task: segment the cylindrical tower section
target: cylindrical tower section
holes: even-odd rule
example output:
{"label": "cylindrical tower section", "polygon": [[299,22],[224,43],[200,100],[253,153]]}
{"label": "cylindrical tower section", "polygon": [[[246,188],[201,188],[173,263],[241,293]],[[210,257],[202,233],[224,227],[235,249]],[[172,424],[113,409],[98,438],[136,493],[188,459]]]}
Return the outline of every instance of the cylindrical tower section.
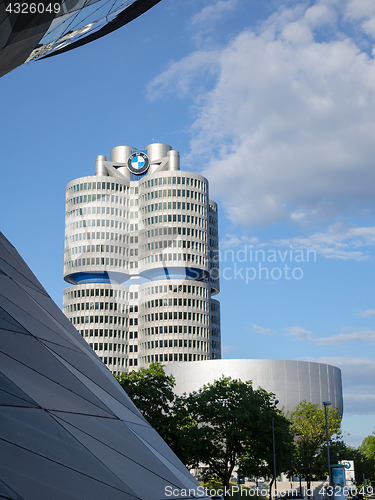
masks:
{"label": "cylindrical tower section", "polygon": [[[147,171],[147,159],[139,151],[132,160],[132,175],[127,166],[127,161],[135,148],[120,146],[111,149],[111,161],[106,168],[107,156],[98,156],[96,162],[96,176],[78,178],[67,185],[64,266],[64,279],[73,286],[64,291],[64,312],[97,354],[114,374],[149,366],[153,362],[188,362],[221,358],[220,303],[211,297],[219,291],[219,264],[217,204],[209,199],[208,180],[199,174],[180,171],[179,153],[166,144],[152,144],[146,147],[150,165]],[[126,177],[120,179],[111,167],[117,168]],[[139,175],[138,167],[144,161],[146,165]]]}
{"label": "cylindrical tower section", "polygon": [[139,250],[140,274],[146,278],[153,280],[175,278],[201,281],[209,279],[209,269],[207,239],[208,215],[208,189],[207,180],[199,174],[178,171],[174,172],[167,171],[148,175],[139,182],[139,209],[143,228],[140,232],[140,245]]}
{"label": "cylindrical tower section", "polygon": [[174,150],[169,150],[171,151],[168,151],[167,155],[169,158],[169,166],[168,170],[172,171],[176,171],[180,170],[180,156],[178,151]]}
{"label": "cylindrical tower section", "polygon": [[213,349],[210,334],[210,284],[188,280],[179,280],[173,279],[149,282],[140,286],[140,293],[139,332],[140,340],[139,353],[141,366],[146,367],[153,362],[179,362],[212,359],[216,357],[211,355],[218,350]]}
{"label": "cylindrical tower section", "polygon": [[101,155],[100,155],[96,157],[95,168],[95,174],[99,176],[107,176],[107,171],[104,165],[104,162],[109,160],[108,159],[107,156]]}
{"label": "cylindrical tower section", "polygon": [[[127,164],[128,159],[132,151],[137,148],[126,146],[118,146],[111,149],[110,157],[112,162],[117,163],[115,162]],[[131,175],[129,170],[126,166],[122,166],[117,168],[120,173],[126,177],[126,179],[130,181]]]}
{"label": "cylindrical tower section", "polygon": [[128,249],[128,242],[124,233],[129,229],[129,187],[126,183],[112,177],[91,176],[77,179],[67,184],[66,197],[66,212],[64,266],[64,279],[71,284],[94,283],[120,283],[126,280],[129,274]]}
{"label": "cylindrical tower section", "polygon": [[129,305],[133,303],[129,287],[119,285],[95,283],[74,286],[65,289],[63,297],[63,312],[68,318],[96,353],[114,374],[119,374],[127,370],[130,364],[133,370],[138,368],[138,360],[134,361],[134,356],[138,358],[138,340],[136,335],[134,340],[134,329],[133,308]]}
{"label": "cylindrical tower section", "polygon": [[110,156],[112,162],[127,163],[127,161],[130,155],[133,150],[136,150],[136,148],[127,146],[118,146],[111,149]]}
{"label": "cylindrical tower section", "polygon": [[[155,144],[150,144],[145,148],[147,152],[147,155],[149,159],[150,163],[157,160],[161,160],[167,156],[168,151],[172,150],[171,146],[165,144],[159,143],[153,143]],[[157,164],[150,164],[149,173],[151,174],[157,169],[159,165]]]}

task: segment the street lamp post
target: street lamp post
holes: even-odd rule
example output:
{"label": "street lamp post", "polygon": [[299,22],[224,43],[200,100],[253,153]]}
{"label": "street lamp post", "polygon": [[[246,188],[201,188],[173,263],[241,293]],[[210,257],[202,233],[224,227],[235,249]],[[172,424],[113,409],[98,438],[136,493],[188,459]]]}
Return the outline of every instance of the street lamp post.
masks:
{"label": "street lamp post", "polygon": [[275,400],[274,406],[272,412],[272,429],[273,449],[273,454],[274,470],[274,474],[275,494],[275,498],[277,498],[277,489],[276,470],[276,461],[275,444],[274,425],[274,411],[276,407],[276,406],[279,402],[279,400]]}
{"label": "street lamp post", "polygon": [[327,448],[327,454],[328,468],[329,482],[329,486],[332,486],[331,467],[330,462],[329,443],[328,431],[327,416],[327,406],[330,406],[332,403],[330,401],[326,401],[322,403],[324,405],[325,419],[326,438]]}

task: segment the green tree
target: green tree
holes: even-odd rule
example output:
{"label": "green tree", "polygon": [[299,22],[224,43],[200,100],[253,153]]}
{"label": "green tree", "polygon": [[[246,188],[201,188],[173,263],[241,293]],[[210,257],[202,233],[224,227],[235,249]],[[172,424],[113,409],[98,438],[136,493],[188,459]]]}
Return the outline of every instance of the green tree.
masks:
{"label": "green tree", "polygon": [[361,482],[364,474],[369,484],[375,486],[375,430],[371,435],[367,436],[362,442],[362,444],[358,447],[358,451],[361,455],[362,459],[360,463],[362,475]]}
{"label": "green tree", "polygon": [[[256,456],[256,451],[261,449],[262,439],[266,432],[272,436],[270,413],[274,403],[274,395],[261,390],[254,390],[251,383],[223,377],[221,379],[179,399],[175,413],[177,418],[180,450],[180,457],[187,466],[196,467],[203,463],[208,469],[207,477],[212,477],[218,479],[228,488],[230,478],[236,465],[248,474],[251,469],[251,457]],[[277,411],[277,419],[282,418]]]}
{"label": "green tree", "polygon": [[259,391],[263,392],[263,404],[261,408],[262,420],[262,431],[253,437],[248,448],[248,452],[244,457],[240,459],[240,469],[246,477],[250,477],[271,479],[269,486],[269,497],[271,500],[274,481],[274,463],[273,448],[272,425],[272,415],[274,419],[275,450],[276,462],[276,474],[278,475],[286,471],[290,470],[294,453],[293,435],[291,429],[291,422],[284,415],[281,410],[277,409],[274,405],[274,395],[266,392],[261,389]]}
{"label": "green tree", "polygon": [[151,363],[148,369],[142,368],[137,372],[123,373],[116,377],[120,384],[139,410],[150,424],[160,435],[167,443],[171,445],[174,434],[172,429],[173,419],[173,405],[175,398],[173,390],[175,383],[174,377],[166,375],[164,371],[163,366],[158,363]]}
{"label": "green tree", "polygon": [[362,443],[359,448],[362,453],[369,459],[375,461],[375,430],[371,435],[367,436],[362,442]]}
{"label": "green tree", "polygon": [[[295,438],[295,450],[293,466],[290,472],[306,479],[308,488],[310,488],[312,479],[319,476],[319,456],[326,441],[326,433],[324,408],[318,407],[320,405],[309,403],[304,399],[293,411],[290,418],[292,424],[292,428]],[[336,408],[327,407],[327,422],[328,434],[330,441],[334,436],[340,438],[340,428],[341,420]],[[325,462],[326,466],[326,473],[328,474],[327,462]]]}

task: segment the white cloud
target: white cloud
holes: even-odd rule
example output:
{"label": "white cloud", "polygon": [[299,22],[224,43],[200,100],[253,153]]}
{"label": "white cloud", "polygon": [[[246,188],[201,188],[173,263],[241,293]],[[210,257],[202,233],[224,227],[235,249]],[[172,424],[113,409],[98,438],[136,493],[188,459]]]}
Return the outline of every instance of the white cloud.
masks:
{"label": "white cloud", "polygon": [[180,97],[184,97],[191,91],[193,86],[197,86],[196,92],[202,91],[200,81],[202,76],[215,73],[217,69],[217,56],[215,51],[196,51],[179,61],[172,62],[166,70],[152,80],[148,85],[146,91],[147,98],[151,101],[173,91]]}
{"label": "white cloud", "polygon": [[330,345],[341,344],[347,342],[357,342],[362,341],[368,344],[375,344],[375,331],[369,330],[362,330],[355,331],[351,333],[342,333],[334,335],[327,337],[319,337],[315,336],[309,331],[303,329],[297,326],[287,328],[287,336],[293,337],[297,340],[306,341],[310,342],[316,345]]}
{"label": "white cloud", "polygon": [[375,311],[374,309],[370,309],[359,313],[359,315],[363,317],[367,317],[375,315]]}
{"label": "white cloud", "polygon": [[274,240],[273,244],[277,246],[291,246],[295,248],[314,250],[319,254],[327,258],[333,258],[343,260],[353,259],[358,261],[372,258],[363,251],[369,248],[375,246],[375,227],[360,227],[352,225],[340,223],[336,223],[331,225],[325,233],[319,232],[303,237],[298,237],[287,239]]}
{"label": "white cloud", "polygon": [[258,237],[254,236],[243,235],[239,237],[233,234],[226,234],[220,241],[220,249],[225,249],[246,245],[263,246],[260,242]]}
{"label": "white cloud", "polygon": [[365,20],[370,18],[375,15],[375,5],[373,0],[348,0],[344,12],[344,18],[351,20]]}
{"label": "white cloud", "polygon": [[[250,224],[262,224],[289,223],[295,225],[319,223],[346,212],[351,213],[374,206],[373,186],[375,179],[373,161],[375,150],[375,64],[373,59],[359,48],[349,37],[336,31],[329,40],[319,41],[315,38],[315,31],[328,25],[333,29],[340,10],[345,7],[355,23],[355,9],[351,3],[343,5],[339,2],[317,2],[308,9],[305,4],[298,4],[294,9],[281,9],[272,15],[257,31],[245,30],[239,34],[222,50],[195,52],[179,63],[175,63],[149,86],[153,93],[175,89],[184,95],[198,76],[204,80],[201,74],[203,60],[207,65],[203,67],[212,76],[218,71],[216,82],[210,91],[201,89],[199,95],[194,91],[197,117],[192,127],[191,162],[199,161],[202,165],[204,154],[208,165],[203,174],[209,178],[213,195],[220,198],[222,206],[233,223]],[[368,18],[361,17],[361,22],[370,20],[365,4],[363,8]]]}
{"label": "white cloud", "polygon": [[220,250],[223,251],[240,247],[244,248],[255,247],[253,248],[278,247],[282,247],[295,250],[305,250],[327,258],[343,260],[353,260],[360,261],[369,260],[373,258],[372,254],[375,246],[375,226],[362,227],[347,223],[334,223],[329,226],[325,232],[320,231],[309,235],[290,238],[261,240],[257,235],[249,234],[227,233],[220,241]]}
{"label": "white cloud", "polygon": [[274,330],[267,328],[262,327],[254,324],[252,324],[253,332],[268,336],[273,336],[275,332]]}
{"label": "white cloud", "polygon": [[312,340],[312,336],[311,332],[297,326],[296,326],[286,329],[288,330],[288,334],[287,335],[296,338],[294,339],[305,340]]}
{"label": "white cloud", "polygon": [[202,8],[203,9],[194,15],[190,22],[191,26],[197,27],[198,26],[203,27],[207,29],[212,29],[213,24],[217,21],[222,19],[225,14],[232,12],[236,8],[238,4],[238,0],[218,0]]}

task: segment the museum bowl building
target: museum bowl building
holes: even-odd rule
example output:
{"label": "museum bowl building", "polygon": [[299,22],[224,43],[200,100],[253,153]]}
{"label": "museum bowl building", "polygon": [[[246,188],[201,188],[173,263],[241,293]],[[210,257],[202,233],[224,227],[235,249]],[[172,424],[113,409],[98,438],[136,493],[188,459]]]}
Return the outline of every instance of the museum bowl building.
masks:
{"label": "museum bowl building", "polygon": [[262,359],[224,359],[213,362],[205,361],[197,363],[177,364],[169,364],[165,366],[166,375],[173,375],[176,381],[175,392],[179,395],[196,391],[202,388],[204,384],[212,383],[223,376],[245,381],[252,381],[254,388],[262,388],[269,392],[274,393],[279,401],[278,407],[283,410],[285,414],[290,414],[293,410],[302,400],[321,405],[323,401],[330,401],[333,407],[337,407],[339,414],[343,415],[343,406],[341,370],[337,367],[321,363],[302,361]]}

